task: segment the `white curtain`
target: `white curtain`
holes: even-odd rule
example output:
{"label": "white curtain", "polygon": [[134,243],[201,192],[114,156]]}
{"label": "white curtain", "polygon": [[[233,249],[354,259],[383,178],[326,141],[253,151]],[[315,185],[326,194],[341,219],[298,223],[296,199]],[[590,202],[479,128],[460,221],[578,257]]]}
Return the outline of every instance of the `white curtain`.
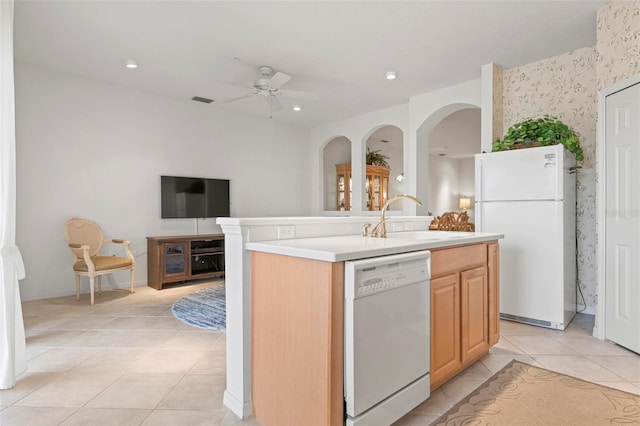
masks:
{"label": "white curtain", "polygon": [[25,335],[18,281],[25,276],[24,266],[19,249],[15,244],[16,222],[16,175],[15,130],[14,76],[13,67],[13,16],[14,0],[0,0],[0,389],[8,389],[15,386],[17,376],[25,371],[27,367],[25,345]]}

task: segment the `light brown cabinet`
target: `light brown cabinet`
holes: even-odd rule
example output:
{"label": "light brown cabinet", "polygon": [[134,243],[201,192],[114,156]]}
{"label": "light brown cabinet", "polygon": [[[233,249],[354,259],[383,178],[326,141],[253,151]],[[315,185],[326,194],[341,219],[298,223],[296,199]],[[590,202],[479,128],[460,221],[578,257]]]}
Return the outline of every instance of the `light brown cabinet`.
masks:
{"label": "light brown cabinet", "polygon": [[[365,185],[366,207],[369,210],[381,210],[388,197],[389,177],[390,169],[383,167],[368,165],[366,167]],[[352,186],[351,163],[336,164],[337,200],[337,210],[352,210]]]}
{"label": "light brown cabinet", "polygon": [[431,312],[431,390],[435,389],[453,377],[460,371],[488,353],[490,347],[499,340],[498,269],[499,248],[498,243],[487,244],[480,244],[432,251]]}
{"label": "light brown cabinet", "polygon": [[460,275],[456,273],[431,279],[431,383],[442,382],[444,377],[449,377],[461,369],[462,364],[460,354],[461,339],[460,314]]}
{"label": "light brown cabinet", "polygon": [[500,314],[499,297],[500,293],[499,284],[499,244],[496,242],[488,244],[488,291],[489,295],[488,300],[489,317],[488,315],[489,335],[489,345],[492,346],[499,342],[500,336]]}
{"label": "light brown cabinet", "polygon": [[198,279],[220,277],[224,276],[224,234],[211,234],[209,235],[187,236],[171,236],[147,237],[148,269],[148,286],[160,290],[165,284]]}
{"label": "light brown cabinet", "polygon": [[251,346],[252,376],[251,395],[253,416],[263,425],[343,425],[343,420],[344,276],[344,262],[333,263],[252,251],[251,264]]}
{"label": "light brown cabinet", "polygon": [[461,336],[462,340],[461,349],[461,360],[463,365],[468,362],[474,361],[484,355],[489,350],[488,325],[488,300],[487,267],[483,266],[461,272],[461,302]]}

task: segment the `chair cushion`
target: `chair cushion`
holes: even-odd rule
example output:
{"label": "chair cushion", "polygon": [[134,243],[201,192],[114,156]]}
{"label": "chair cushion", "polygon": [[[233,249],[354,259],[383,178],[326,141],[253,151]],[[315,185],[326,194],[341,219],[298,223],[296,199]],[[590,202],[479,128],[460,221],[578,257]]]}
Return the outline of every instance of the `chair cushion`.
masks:
{"label": "chair cushion", "polygon": [[[95,271],[100,271],[119,268],[127,267],[132,265],[132,261],[130,259],[126,258],[111,256],[95,256],[91,258],[95,266]],[[82,260],[75,263],[73,267],[74,271],[84,272],[88,272],[88,268],[86,262]]]}

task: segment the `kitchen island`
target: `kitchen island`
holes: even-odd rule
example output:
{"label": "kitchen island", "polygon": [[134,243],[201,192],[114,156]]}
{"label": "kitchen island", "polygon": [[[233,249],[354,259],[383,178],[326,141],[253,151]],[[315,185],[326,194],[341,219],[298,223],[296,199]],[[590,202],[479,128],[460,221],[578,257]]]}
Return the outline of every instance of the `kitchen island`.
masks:
{"label": "kitchen island", "polygon": [[[222,229],[225,235],[226,336],[226,388],[224,393],[223,404],[241,419],[252,415],[251,390],[251,265],[251,253],[247,248],[248,243],[285,239],[353,235],[360,235],[365,224],[374,223],[378,216],[378,212],[372,212],[371,216],[297,217],[218,218],[216,222]],[[427,231],[432,218],[428,216],[395,216],[389,218],[387,225],[392,230]]]}
{"label": "kitchen island", "polygon": [[499,336],[498,286],[499,282],[499,254],[498,241],[503,235],[491,234],[432,231],[390,233],[386,239],[350,235],[247,243],[247,249],[252,251],[251,270],[251,313],[252,404],[254,416],[264,424],[342,424],[344,417],[343,387],[344,357],[345,261],[370,258],[426,250],[431,251],[431,298],[430,363],[431,389],[435,389],[488,352]]}

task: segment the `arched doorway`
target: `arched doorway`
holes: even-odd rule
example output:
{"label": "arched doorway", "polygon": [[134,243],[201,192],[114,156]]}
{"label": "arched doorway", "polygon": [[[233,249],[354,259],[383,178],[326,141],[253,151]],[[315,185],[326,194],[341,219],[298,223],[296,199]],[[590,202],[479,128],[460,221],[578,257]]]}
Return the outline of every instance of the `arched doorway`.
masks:
{"label": "arched doorway", "polygon": [[474,154],[480,153],[481,145],[480,109],[478,105],[466,104],[452,104],[441,108],[426,118],[417,131],[416,138],[416,193],[419,199],[428,201],[417,209],[418,215],[439,215],[446,211],[458,211],[460,198],[469,198],[471,206],[468,214],[473,215],[474,187]]}
{"label": "arched doorway", "polygon": [[[382,164],[366,160],[373,157],[382,158],[385,163],[383,167],[388,168],[388,179],[383,188],[377,189],[375,186],[375,174],[365,172],[365,198],[362,206],[363,210],[379,210],[381,203],[376,203],[376,191],[384,191],[379,195],[382,199],[382,204],[391,196],[405,192],[403,179],[404,175],[404,137],[403,132],[399,127],[392,125],[386,125],[376,129],[365,139],[365,160],[363,163],[369,166],[379,166]],[[388,209],[402,210],[402,205],[400,203],[390,205]]]}
{"label": "arched doorway", "polygon": [[[342,194],[338,194],[338,186],[336,170],[336,165],[351,163],[351,141],[347,138],[343,136],[336,136],[328,141],[322,150],[323,154],[323,210],[328,211],[334,211],[339,210],[347,204],[345,197],[350,197],[349,191],[349,187],[345,188],[351,182],[343,182],[343,189]],[[347,189],[347,193],[343,192]]]}

